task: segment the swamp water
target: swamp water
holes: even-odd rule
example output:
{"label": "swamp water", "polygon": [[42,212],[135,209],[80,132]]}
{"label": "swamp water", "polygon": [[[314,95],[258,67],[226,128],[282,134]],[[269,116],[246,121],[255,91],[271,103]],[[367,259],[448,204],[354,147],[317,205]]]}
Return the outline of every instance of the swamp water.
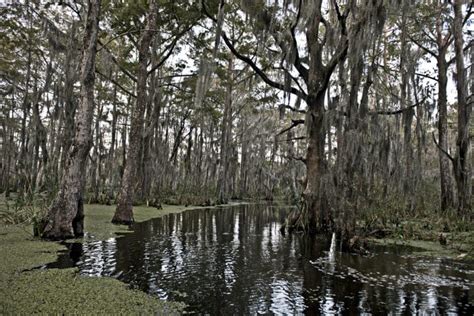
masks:
{"label": "swamp water", "polygon": [[127,283],[133,288],[139,289],[163,299],[187,303],[186,312],[197,313],[230,315],[237,314],[358,314],[362,313],[383,314],[474,314],[474,264],[414,255],[413,250],[403,247],[377,247],[369,257],[337,252],[337,245],[328,240],[316,237],[310,238],[297,235],[280,235],[279,228],[290,208],[259,204],[209,209],[191,210],[135,224],[133,233],[103,241],[86,241],[69,245],[69,251],[61,255],[56,262],[49,264],[45,268],[62,268],[76,266],[82,275],[97,276],[112,276]]}

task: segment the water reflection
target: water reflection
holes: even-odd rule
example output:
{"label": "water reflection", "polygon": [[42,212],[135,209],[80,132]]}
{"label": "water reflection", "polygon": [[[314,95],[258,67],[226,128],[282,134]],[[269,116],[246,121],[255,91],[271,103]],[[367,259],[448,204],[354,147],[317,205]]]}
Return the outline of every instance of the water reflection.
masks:
{"label": "water reflection", "polygon": [[82,274],[114,276],[135,287],[164,299],[184,301],[188,306],[187,311],[215,314],[256,314],[261,313],[318,315],[323,314],[349,314],[372,313],[376,314],[431,313],[473,313],[474,266],[450,261],[417,257],[402,249],[379,249],[376,255],[364,257],[338,253],[335,243],[323,238],[293,235],[281,236],[279,229],[288,209],[261,205],[245,205],[228,208],[188,211],[134,225],[135,232],[116,239],[72,245],[69,253],[59,258],[51,267],[64,267],[72,264],[78,266]]}

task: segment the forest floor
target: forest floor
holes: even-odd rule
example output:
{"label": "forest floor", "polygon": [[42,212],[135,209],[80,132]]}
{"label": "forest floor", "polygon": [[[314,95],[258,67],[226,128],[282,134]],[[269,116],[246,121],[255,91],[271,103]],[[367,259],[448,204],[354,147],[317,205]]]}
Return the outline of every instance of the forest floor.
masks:
{"label": "forest floor", "polygon": [[[50,269],[46,270],[34,269],[56,260],[59,252],[66,249],[64,245],[57,242],[44,241],[33,237],[31,225],[6,225],[0,222],[0,315],[59,314],[179,314],[184,306],[176,302],[162,301],[137,290],[128,289],[127,285],[115,279],[106,277],[101,278],[80,276],[74,268],[68,269]],[[109,223],[116,207],[101,205],[85,205],[85,224],[86,238],[103,240],[116,236],[115,233],[130,231],[127,226],[119,226]],[[139,222],[173,213],[177,213],[189,209],[194,209],[200,207],[191,207],[164,205],[162,209],[140,206],[134,207],[135,222]]]}

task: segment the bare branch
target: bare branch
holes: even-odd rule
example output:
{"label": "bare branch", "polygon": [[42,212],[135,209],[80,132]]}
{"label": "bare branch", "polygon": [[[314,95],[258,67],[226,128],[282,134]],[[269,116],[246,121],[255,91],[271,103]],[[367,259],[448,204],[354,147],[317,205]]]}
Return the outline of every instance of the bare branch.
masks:
{"label": "bare branch", "polygon": [[445,150],[440,146],[436,140],[434,132],[432,134],[433,140],[435,144],[441,152],[445,154],[451,161],[452,162],[454,163],[454,158]]}
{"label": "bare branch", "polygon": [[[474,40],[471,40],[463,49],[463,53],[465,53],[472,47],[474,47]],[[455,57],[451,58],[447,63],[448,65],[452,64],[455,60]]]}
{"label": "bare branch", "polygon": [[152,66],[152,68],[148,71],[148,75],[149,75],[154,72],[157,68],[161,67],[171,55],[178,41],[193,27],[195,23],[192,23],[191,25],[176,35],[176,36],[170,44],[165,48],[164,52],[167,51],[167,52],[156,65]]}
{"label": "bare branch", "polygon": [[137,82],[137,78],[133,75],[126,69],[121,65],[120,64],[110,50],[105,46],[104,46],[100,40],[98,40],[98,44],[102,47],[100,48],[103,49],[110,55],[111,59],[116,66],[129,78],[134,82],[136,83]]}
{"label": "bare branch", "polygon": [[409,34],[407,34],[411,41],[424,51],[432,56],[436,58],[438,58],[438,55],[434,52],[421,44],[420,42],[415,39]]}
{"label": "bare branch", "polygon": [[308,69],[302,65],[298,50],[296,37],[296,33],[295,31],[301,15],[301,12],[302,0],[300,0],[299,3],[298,8],[298,12],[295,21],[290,29],[292,37],[292,45],[294,46],[294,50],[296,54],[294,63],[295,67],[307,85],[308,81]]}
{"label": "bare branch", "polygon": [[416,107],[424,103],[427,98],[426,95],[422,100],[410,106],[406,107],[405,108],[393,111],[383,111],[369,112],[370,115],[395,115],[400,114],[406,111]]}
{"label": "bare branch", "polygon": [[305,123],[305,120],[304,120],[298,119],[300,120],[292,120],[292,124],[287,128],[286,128],[280,132],[275,136],[277,136],[281,135],[296,127],[297,126]]}
{"label": "bare branch", "polygon": [[[236,57],[242,61],[248,64],[260,77],[267,84],[272,87],[280,90],[289,92],[300,97],[302,99],[306,101],[307,97],[306,93],[293,87],[290,88],[290,91],[288,91],[283,84],[274,81],[269,78],[267,74],[262,71],[250,58],[239,53],[227,36],[223,31],[221,35],[224,40],[227,46]],[[206,8],[204,1],[202,6],[204,12],[206,16],[210,18],[212,21],[217,22],[215,18],[210,15]]]}
{"label": "bare branch", "polygon": [[128,95],[134,98],[137,98],[137,96],[124,87],[114,79],[109,77],[104,74],[97,68],[96,67],[95,72],[104,78],[108,80],[118,87],[121,90]]}
{"label": "bare branch", "polygon": [[283,104],[280,105],[283,106],[285,108],[290,110],[290,111],[299,113],[306,114],[306,111],[304,110],[297,109],[289,105]]}

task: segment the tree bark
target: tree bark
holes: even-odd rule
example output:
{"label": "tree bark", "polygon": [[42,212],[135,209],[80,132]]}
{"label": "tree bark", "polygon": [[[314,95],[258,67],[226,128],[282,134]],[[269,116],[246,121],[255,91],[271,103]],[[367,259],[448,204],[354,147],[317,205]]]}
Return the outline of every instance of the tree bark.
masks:
{"label": "tree bark", "polygon": [[449,159],[442,150],[447,152],[448,150],[448,129],[447,106],[447,75],[448,65],[445,58],[446,52],[446,48],[442,47],[439,52],[437,60],[438,66],[438,83],[439,87],[438,96],[438,131],[439,145],[441,149],[438,153],[439,157],[440,176],[441,196],[441,211],[445,211],[454,206],[452,186],[452,181],[450,169],[450,163]]}
{"label": "tree bark", "polygon": [[[75,60],[74,55],[77,50],[75,49],[76,33],[76,26],[74,22],[71,27],[70,36],[68,43],[68,47],[64,63],[65,75],[64,87],[63,91],[64,117],[62,144],[62,151],[60,161],[60,172],[65,171],[67,157],[74,135],[70,126],[74,126],[74,120],[76,109],[76,104],[74,100],[74,86],[77,77],[74,73],[75,69]],[[63,174],[59,174],[59,178],[61,178]]]}
{"label": "tree bark", "polygon": [[220,154],[219,175],[218,192],[217,196],[219,204],[227,203],[229,196],[229,184],[230,146],[232,123],[232,103],[233,81],[233,56],[230,56],[228,63],[228,82],[224,107],[224,111],[222,119],[222,128],[221,139]]}
{"label": "tree bark", "polygon": [[75,135],[68,153],[60,189],[48,212],[44,229],[42,233],[42,238],[53,239],[62,239],[78,237],[83,235],[83,192],[85,179],[85,175],[84,171],[86,166],[88,153],[90,149],[92,141],[91,127],[93,119],[94,103],[95,62],[98,32],[98,26],[100,10],[100,0],[89,0],[88,5],[84,38],[83,42],[84,46],[81,68],[81,100],[77,115],[75,126]]}
{"label": "tree bark", "polygon": [[320,186],[320,182],[323,172],[324,135],[323,120],[324,116],[323,97],[313,99],[309,97],[310,105],[307,121],[309,122],[307,126],[308,130],[308,142],[306,156],[306,177],[307,183],[303,192],[303,196],[307,204],[309,214],[309,227],[319,231],[329,229],[333,220],[327,210],[323,209]]}
{"label": "tree bark", "polygon": [[320,232],[333,229],[334,218],[324,201],[323,193],[321,189],[321,181],[324,176],[324,148],[325,140],[324,117],[325,113],[324,106],[324,100],[330,77],[338,63],[344,60],[347,54],[348,42],[345,32],[345,22],[340,26],[342,30],[336,52],[325,66],[322,61],[322,51],[323,47],[319,41],[319,31],[321,20],[321,2],[318,0],[314,10],[314,16],[306,31],[310,60],[308,74],[308,94],[307,98],[308,110],[305,122],[307,130],[306,170],[306,186],[303,192],[303,196],[307,209],[308,214],[304,214],[304,209],[302,215],[307,217],[307,224],[310,229]]}
{"label": "tree bark", "polygon": [[147,67],[150,57],[150,46],[155,32],[158,8],[155,0],[151,0],[150,3],[146,26],[141,35],[138,46],[138,60],[137,93],[136,107],[132,110],[131,121],[131,125],[129,135],[129,146],[127,152],[127,160],[122,180],[121,189],[115,213],[111,223],[118,224],[129,224],[133,223],[133,208],[134,188],[140,155],[140,151],[143,135],[144,117],[147,101]]}
{"label": "tree bark", "polygon": [[458,97],[458,126],[456,146],[456,153],[454,161],[454,171],[457,186],[458,206],[458,215],[474,218],[471,207],[471,192],[472,188],[471,181],[470,150],[470,146],[469,123],[473,105],[468,103],[467,96],[466,71],[464,65],[463,40],[462,25],[463,21],[462,12],[462,1],[456,0],[453,3],[455,16],[454,21],[454,30],[455,56],[457,76],[457,83],[456,85]]}
{"label": "tree bark", "polygon": [[100,189],[101,169],[101,155],[100,151],[101,147],[101,140],[100,121],[102,116],[103,108],[99,102],[97,112],[97,117],[95,123],[95,143],[92,157],[91,174],[90,178],[92,186],[92,195],[89,202],[95,203],[99,202]]}
{"label": "tree bark", "polygon": [[111,143],[109,151],[106,165],[107,171],[107,176],[106,183],[108,199],[111,200],[113,199],[114,195],[116,173],[115,166],[116,159],[115,158],[116,139],[117,127],[117,120],[118,116],[117,105],[118,100],[117,97],[117,89],[114,84],[113,103],[112,113],[111,132]]}
{"label": "tree bark", "polygon": [[239,193],[240,198],[246,197],[248,194],[248,161],[249,151],[248,147],[249,145],[249,141],[246,129],[248,129],[247,117],[245,114],[240,120],[240,125],[241,131],[240,133],[241,151],[240,178]]}

